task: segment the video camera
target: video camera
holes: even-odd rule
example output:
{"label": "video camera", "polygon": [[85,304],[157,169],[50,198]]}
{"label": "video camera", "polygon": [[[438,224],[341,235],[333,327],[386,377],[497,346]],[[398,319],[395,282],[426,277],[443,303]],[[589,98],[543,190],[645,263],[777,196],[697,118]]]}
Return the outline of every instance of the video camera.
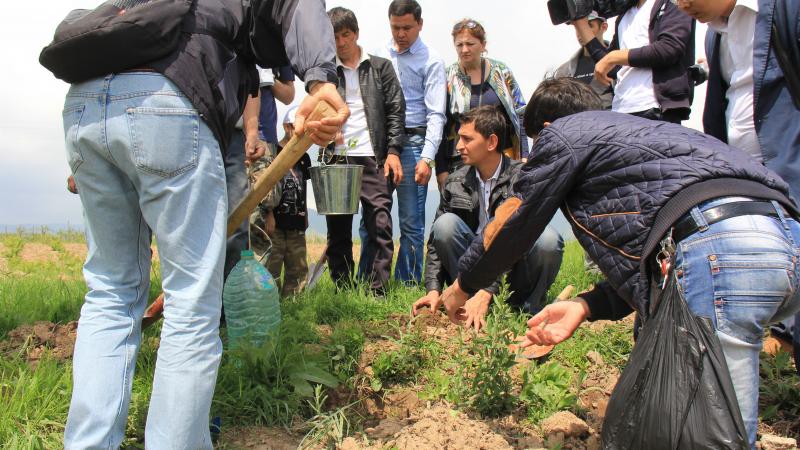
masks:
{"label": "video camera", "polygon": [[609,18],[614,17],[622,13],[635,4],[637,0],[548,0],[547,5],[551,20],[554,25],[557,25],[578,19],[588,16],[592,11],[596,11],[599,15],[605,18]]}

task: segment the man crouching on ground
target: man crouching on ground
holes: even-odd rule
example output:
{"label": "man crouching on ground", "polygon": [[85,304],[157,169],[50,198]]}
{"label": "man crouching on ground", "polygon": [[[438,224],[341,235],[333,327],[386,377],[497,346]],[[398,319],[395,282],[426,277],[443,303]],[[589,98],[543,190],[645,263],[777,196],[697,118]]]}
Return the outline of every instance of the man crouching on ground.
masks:
{"label": "man crouching on ground", "polygon": [[[511,187],[518,177],[522,164],[507,157],[499,151],[509,139],[511,128],[502,111],[494,106],[483,106],[469,111],[462,116],[457,149],[465,166],[454,172],[447,179],[429,239],[425,276],[427,294],[413,305],[412,314],[417,315],[421,308],[427,306],[434,310],[441,306],[440,292],[445,281],[451,283],[458,272],[458,261],[473,240],[493,218],[497,209],[511,194]],[[528,313],[539,312],[549,287],[555,279],[561,264],[564,243],[557,231],[548,226],[511,269],[509,276],[510,287],[513,293],[509,299],[509,303]],[[485,326],[485,317],[492,299],[499,289],[499,278],[490,285],[477,291],[465,304],[465,325],[478,331]]]}
{"label": "man crouching on ground", "polygon": [[721,344],[752,447],[755,439],[758,413],[759,355],[764,327],[800,310],[797,257],[800,226],[795,220],[797,210],[789,196],[788,184],[745,153],[700,132],[676,125],[612,112],[592,111],[600,108],[599,99],[592,90],[573,79],[544,80],[533,95],[525,115],[525,130],[537,141],[514,189],[515,194],[498,209],[493,220],[460,259],[458,279],[441,296],[451,320],[458,321],[470,296],[494,282],[499,274],[511,267],[540,235],[559,207],[565,213],[581,245],[609,280],[571,300],[552,304],[528,321],[527,344],[557,344],[570,337],[584,320],[619,319],[635,310],[647,316],[652,286],[660,286],[661,274],[653,268],[660,250],[675,248],[671,261],[690,310],[698,316],[711,318]]}

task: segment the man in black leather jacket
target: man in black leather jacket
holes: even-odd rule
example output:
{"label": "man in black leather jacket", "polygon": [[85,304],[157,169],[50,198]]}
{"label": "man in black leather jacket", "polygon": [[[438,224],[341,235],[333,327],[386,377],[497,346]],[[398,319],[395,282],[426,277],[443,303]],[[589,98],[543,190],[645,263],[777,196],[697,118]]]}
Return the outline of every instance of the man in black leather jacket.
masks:
{"label": "man in black leather jacket", "polygon": [[[495,215],[495,211],[511,195],[511,189],[519,174],[522,164],[507,157],[498,151],[498,145],[511,129],[503,112],[495,106],[483,106],[469,111],[462,116],[457,149],[465,165],[453,172],[446,181],[428,243],[425,277],[426,294],[413,305],[412,313],[416,315],[421,307],[427,306],[435,310],[441,305],[440,294],[445,282],[452,283],[458,271],[458,261],[472,241]],[[511,269],[508,278],[512,293],[509,303],[529,313],[538,312],[541,308],[549,287],[555,279],[561,264],[564,242],[558,232],[548,226],[534,243]],[[485,317],[493,296],[499,292],[500,279],[478,292],[465,304],[465,326],[480,330],[485,324]]]}
{"label": "man in black leather jacket", "polygon": [[[399,157],[403,149],[405,114],[405,102],[401,87],[390,60],[366,54],[357,43],[359,28],[355,14],[346,8],[335,7],[328,12],[335,34],[337,58],[338,89],[351,111],[351,116],[324,156],[327,162],[356,164],[364,166],[360,196],[362,207],[362,221],[367,235],[362,237],[361,255],[357,279],[365,281],[374,293],[382,296],[389,282],[393,251],[391,207],[393,187],[402,180],[402,168]],[[327,215],[328,243],[326,253],[332,279],[340,286],[350,284],[354,267],[352,247],[352,215]]]}

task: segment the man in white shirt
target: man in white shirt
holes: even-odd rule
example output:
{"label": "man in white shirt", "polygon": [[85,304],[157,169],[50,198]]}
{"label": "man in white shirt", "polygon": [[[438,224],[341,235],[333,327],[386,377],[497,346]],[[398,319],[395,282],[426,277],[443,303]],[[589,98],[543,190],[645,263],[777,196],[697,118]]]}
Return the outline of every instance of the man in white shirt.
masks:
{"label": "man in white shirt", "polygon": [[694,62],[694,27],[693,20],[680,12],[670,0],[640,0],[618,17],[614,36],[609,47],[604,46],[594,35],[587,18],[572,21],[580,40],[587,43],[585,47],[595,61],[595,78],[600,82],[609,86],[616,77],[612,110],[652,119],[679,123],[689,117],[693,86],[687,70]]}
{"label": "man in white shirt", "polygon": [[[443,189],[442,198],[428,243],[425,279],[426,294],[413,305],[413,314],[417,315],[424,306],[436,310],[441,306],[440,296],[444,283],[452,283],[458,273],[458,260],[475,238],[494,217],[496,209],[511,195],[511,188],[519,173],[522,163],[507,158],[497,147],[512,130],[503,112],[495,106],[482,106],[469,111],[462,116],[457,149],[464,163],[463,167],[450,174]],[[508,303],[528,313],[534,313],[541,309],[548,289],[557,275],[563,255],[563,240],[557,231],[548,226],[527,253],[509,272],[508,279],[512,293]],[[464,325],[479,330],[485,326],[485,318],[493,296],[499,291],[500,279],[491,286],[479,291],[463,306]]]}
{"label": "man in white shirt", "polygon": [[[366,235],[362,240],[362,251],[356,278],[368,284],[373,293],[380,296],[384,294],[389,282],[393,253],[391,208],[393,188],[402,180],[404,170],[399,159],[403,149],[405,104],[401,87],[390,60],[366,54],[358,44],[359,27],[355,14],[348,9],[337,7],[328,11],[336,39],[338,90],[351,111],[350,117],[335,140],[333,151],[329,148],[323,156],[326,163],[349,163],[363,166],[361,191],[362,217]],[[337,286],[344,287],[351,283],[354,268],[352,234],[352,215],[327,215],[326,219],[328,230],[328,244],[326,252],[331,275]]]}

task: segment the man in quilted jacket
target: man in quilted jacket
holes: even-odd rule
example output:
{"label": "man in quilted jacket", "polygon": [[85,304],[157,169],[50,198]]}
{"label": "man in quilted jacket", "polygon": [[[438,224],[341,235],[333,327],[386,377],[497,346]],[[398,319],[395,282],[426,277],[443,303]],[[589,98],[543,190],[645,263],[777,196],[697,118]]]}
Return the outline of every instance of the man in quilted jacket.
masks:
{"label": "man in quilted jacket", "polygon": [[653,121],[619,113],[600,111],[600,101],[591,89],[572,79],[545,80],[532,96],[525,117],[525,130],[537,141],[510,197],[460,260],[458,279],[442,295],[450,320],[459,321],[463,316],[463,305],[472,293],[489,285],[520,258],[529,244],[537,239],[559,207],[570,222],[577,239],[608,279],[570,301],[552,303],[528,322],[527,344],[557,344],[570,337],[584,320],[618,319],[635,310],[646,317],[651,313],[650,295],[657,292],[663,280],[661,265],[674,271],[690,309],[698,316],[710,318],[721,343],[751,446],[755,441],[758,412],[758,364],[764,327],[800,310],[797,257],[800,228],[788,185],[778,176],[745,153],[700,132],[662,121]]}

